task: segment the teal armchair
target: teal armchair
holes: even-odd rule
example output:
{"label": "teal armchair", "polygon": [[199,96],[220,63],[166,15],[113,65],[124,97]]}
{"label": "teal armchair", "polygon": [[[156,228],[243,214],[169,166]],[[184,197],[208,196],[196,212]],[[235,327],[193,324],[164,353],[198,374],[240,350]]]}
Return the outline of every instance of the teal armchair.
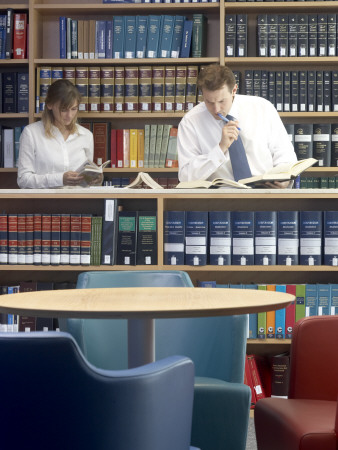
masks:
{"label": "teal armchair", "polygon": [[[246,444],[251,395],[249,387],[243,384],[246,347],[247,323],[247,315],[236,316],[178,319],[156,319],[155,326],[156,359],[178,354],[187,356],[195,362],[195,382],[192,433],[191,444],[205,450],[245,450]],[[97,367],[108,369],[119,369],[127,367],[127,320],[83,319],[60,320],[61,328],[67,330],[75,337],[88,360]],[[98,271],[79,274],[77,288],[118,287],[181,286],[194,287],[186,272],[178,271]]]}

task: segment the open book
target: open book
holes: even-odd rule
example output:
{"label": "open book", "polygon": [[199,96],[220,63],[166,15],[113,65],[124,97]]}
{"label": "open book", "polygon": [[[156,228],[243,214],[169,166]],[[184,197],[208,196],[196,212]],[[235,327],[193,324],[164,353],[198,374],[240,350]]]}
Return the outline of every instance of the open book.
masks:
{"label": "open book", "polygon": [[156,182],[148,173],[143,172],[139,172],[136,178],[128,185],[124,187],[127,188],[136,188],[140,186],[144,183],[145,184],[149,187],[153,189],[163,189],[163,187]]}
{"label": "open book", "polygon": [[179,183],[176,187],[176,189],[189,189],[204,188],[208,189],[227,188],[231,188],[250,189],[250,187],[238,182],[231,180],[220,178],[216,178],[211,181],[206,180],[202,180],[184,181]]}
{"label": "open book", "polygon": [[111,160],[105,161],[102,165],[98,166],[95,162],[87,160],[87,161],[80,166],[76,171],[77,172],[84,177],[84,180],[82,184],[83,186],[87,186],[101,174],[103,173],[103,169],[109,165],[110,161]]}
{"label": "open book", "polygon": [[313,158],[308,158],[291,164],[286,163],[280,164],[271,169],[262,175],[254,176],[247,178],[239,180],[239,182],[252,187],[264,187],[264,183],[268,181],[286,181],[291,180],[295,178],[301,173],[318,162]]}

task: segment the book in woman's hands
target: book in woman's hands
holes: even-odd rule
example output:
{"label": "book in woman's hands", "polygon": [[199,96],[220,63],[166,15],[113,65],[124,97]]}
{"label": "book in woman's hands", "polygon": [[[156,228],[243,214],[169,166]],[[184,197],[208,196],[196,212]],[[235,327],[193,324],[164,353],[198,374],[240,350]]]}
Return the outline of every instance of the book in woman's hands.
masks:
{"label": "book in woman's hands", "polygon": [[250,187],[242,183],[237,182],[233,180],[231,180],[220,178],[216,178],[211,181],[206,180],[202,180],[184,181],[179,183],[176,187],[176,189],[194,189],[203,188],[208,189],[227,188],[231,188],[250,189]]}
{"label": "book in woman's hands", "polygon": [[286,163],[280,164],[274,167],[265,173],[261,175],[251,177],[239,180],[239,182],[252,187],[264,187],[265,182],[270,181],[268,182],[281,181],[279,182],[291,180],[297,177],[301,173],[318,162],[313,158],[308,158],[306,159],[297,161],[296,163]]}
{"label": "book in woman's hands", "polygon": [[82,184],[84,186],[90,185],[97,177],[103,173],[103,169],[109,165],[110,161],[111,160],[105,161],[102,165],[98,166],[95,162],[87,160],[87,161],[80,166],[76,171],[77,172],[81,175],[83,176],[84,180]]}
{"label": "book in woman's hands", "polygon": [[148,173],[143,172],[139,172],[136,178],[128,185],[124,187],[127,188],[133,188],[142,187],[142,183],[153,189],[163,189],[163,187],[156,182]]}

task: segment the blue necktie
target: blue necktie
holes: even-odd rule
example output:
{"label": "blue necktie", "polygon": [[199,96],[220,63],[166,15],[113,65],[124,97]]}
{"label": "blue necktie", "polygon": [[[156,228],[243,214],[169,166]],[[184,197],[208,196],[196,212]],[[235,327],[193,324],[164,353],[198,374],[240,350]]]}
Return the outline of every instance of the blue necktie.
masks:
{"label": "blue necktie", "polygon": [[[246,178],[251,177],[252,175],[248,162],[244,147],[240,136],[238,136],[238,139],[232,143],[228,150],[232,167],[234,179],[236,181]],[[232,116],[228,114],[227,117],[230,120],[236,120]]]}

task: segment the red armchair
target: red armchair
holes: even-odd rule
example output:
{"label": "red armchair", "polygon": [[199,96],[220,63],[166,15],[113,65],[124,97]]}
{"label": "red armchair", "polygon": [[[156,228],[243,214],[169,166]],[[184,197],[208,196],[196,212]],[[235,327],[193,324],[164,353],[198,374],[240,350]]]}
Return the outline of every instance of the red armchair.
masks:
{"label": "red armchair", "polygon": [[274,398],[265,398],[256,403],[254,418],[258,450],[338,450],[338,410],[337,406],[338,394],[338,316],[314,316],[301,319],[296,323],[292,340],[289,389],[288,399]]}

